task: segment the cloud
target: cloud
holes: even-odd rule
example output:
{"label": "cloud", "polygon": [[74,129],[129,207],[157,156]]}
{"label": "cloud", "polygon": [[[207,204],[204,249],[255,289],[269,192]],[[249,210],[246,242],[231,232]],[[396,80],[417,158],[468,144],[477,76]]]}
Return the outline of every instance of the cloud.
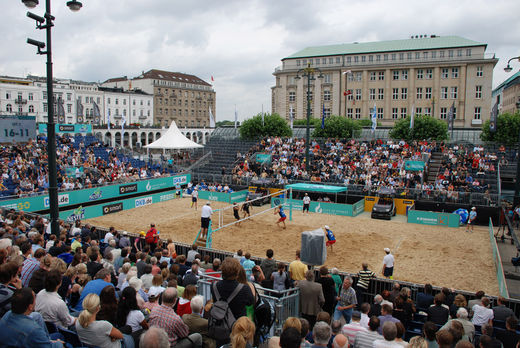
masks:
{"label": "cloud", "polygon": [[[438,1],[370,0],[332,1],[290,0],[214,1],[198,0],[183,2],[164,0],[145,1],[139,0],[111,1],[94,0],[84,1],[80,12],[72,13],[65,7],[65,0],[53,0],[53,13],[56,17],[53,33],[54,76],[91,81],[102,81],[115,76],[137,76],[143,71],[156,68],[193,74],[209,82],[211,75],[215,77],[214,87],[217,93],[217,120],[234,119],[235,104],[241,120],[256,114],[264,107],[264,112],[271,109],[271,87],[274,83],[273,70],[281,64],[281,59],[309,46],[356,42],[401,39],[417,34],[457,35],[488,44],[487,52],[496,54],[500,60],[495,69],[493,85],[497,85],[510,75],[502,71],[507,59],[519,54],[520,23],[516,17],[520,10],[520,3],[507,0],[498,0],[491,3],[481,0]],[[34,48],[25,43],[27,36],[44,42],[44,33],[34,29],[34,23],[25,16],[27,9],[18,1],[9,1],[2,5],[4,19],[0,24],[4,47],[0,52],[0,74],[19,76],[29,73],[45,75],[45,58],[35,54]],[[43,11],[43,0],[32,12],[42,15]],[[515,61],[515,71],[520,65]]]}

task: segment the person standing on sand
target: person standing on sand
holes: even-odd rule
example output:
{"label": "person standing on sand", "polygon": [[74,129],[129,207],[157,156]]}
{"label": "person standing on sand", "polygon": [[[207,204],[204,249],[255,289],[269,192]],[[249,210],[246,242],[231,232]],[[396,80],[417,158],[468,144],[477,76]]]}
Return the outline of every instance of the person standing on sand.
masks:
{"label": "person standing on sand", "polygon": [[303,200],[303,208],[302,213],[305,214],[305,212],[309,213],[309,209],[311,200],[307,193],[305,193]]}
{"label": "person standing on sand", "polygon": [[286,225],[285,222],[286,218],[287,218],[285,213],[281,204],[275,209],[274,214],[275,215],[278,213],[280,217],[277,222],[278,227],[280,223],[280,221],[283,225],[282,229],[286,229]]}
{"label": "person standing on sand", "polygon": [[394,257],[391,253],[390,249],[388,248],[384,248],[384,250],[386,254],[384,258],[383,259],[383,265],[382,272],[385,277],[391,279],[393,279],[394,261],[395,261]]}
{"label": "person standing on sand", "polygon": [[250,209],[252,209],[252,207],[250,202],[249,199],[248,201],[249,197],[246,197],[246,201],[242,204],[242,208],[241,209],[244,213],[244,214],[243,218],[250,217]]}
{"label": "person standing on sand", "polygon": [[194,188],[191,195],[192,199],[192,202],[190,207],[191,209],[194,205],[196,210],[197,210],[198,193],[198,192],[197,188]]}
{"label": "person standing on sand", "polygon": [[476,207],[472,207],[471,210],[471,212],[469,214],[469,218],[468,223],[466,228],[466,232],[473,232],[473,227],[475,223],[477,216]]}
{"label": "person standing on sand", "polygon": [[201,237],[204,238],[206,237],[211,219],[212,212],[213,212],[210,206],[210,202],[208,202],[202,207],[201,212]]}
{"label": "person standing on sand", "polygon": [[237,203],[238,202],[233,202],[233,214],[235,218],[238,222],[237,221],[237,226],[241,226],[240,225],[239,219],[240,221],[239,209],[240,209]]}

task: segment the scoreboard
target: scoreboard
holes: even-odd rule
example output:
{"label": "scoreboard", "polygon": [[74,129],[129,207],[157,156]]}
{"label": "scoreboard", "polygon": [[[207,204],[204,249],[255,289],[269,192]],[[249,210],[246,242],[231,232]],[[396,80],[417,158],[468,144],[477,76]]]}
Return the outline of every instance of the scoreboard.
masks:
{"label": "scoreboard", "polygon": [[26,142],[30,139],[35,139],[36,135],[36,118],[33,116],[0,116],[0,143],[7,143]]}

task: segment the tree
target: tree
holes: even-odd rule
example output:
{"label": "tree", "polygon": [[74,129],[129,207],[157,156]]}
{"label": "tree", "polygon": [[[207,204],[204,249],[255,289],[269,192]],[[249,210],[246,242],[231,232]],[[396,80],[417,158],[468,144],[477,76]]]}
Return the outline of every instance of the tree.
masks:
{"label": "tree", "polygon": [[[309,122],[310,126],[315,128],[321,126],[321,119],[311,117]],[[296,126],[305,126],[307,125],[307,121],[306,117],[302,119],[293,120],[293,125]]]}
{"label": "tree", "polygon": [[[354,121],[356,122],[362,127],[371,127],[372,125],[372,120],[368,118],[363,118],[365,119],[359,119]],[[379,127],[380,123],[381,122],[376,122]]]}
{"label": "tree", "polygon": [[481,139],[484,141],[491,141],[506,145],[515,145],[518,141],[518,137],[520,129],[520,113],[518,112],[514,114],[505,113],[498,116],[497,119],[496,132],[492,133],[489,128],[490,120],[485,121],[482,127]]}
{"label": "tree", "polygon": [[325,118],[324,127],[322,130],[321,125],[321,119],[319,125],[316,126],[312,135],[314,137],[320,137],[343,138],[350,138],[359,135],[362,127],[356,122],[350,119],[346,118],[342,116],[330,116]]}
{"label": "tree", "polygon": [[393,128],[389,134],[392,139],[404,139],[405,141],[420,140],[443,140],[447,139],[448,133],[448,127],[446,122],[426,115],[416,115],[414,118],[414,125],[413,129],[410,129],[410,116],[400,120],[395,123]]}
{"label": "tree", "polygon": [[223,126],[232,126],[234,125],[234,121],[226,120],[222,120],[224,121],[220,121],[216,122],[215,127],[216,128]]}
{"label": "tree", "polygon": [[264,114],[264,122],[262,125],[262,115],[259,114],[250,119],[243,121],[239,129],[241,138],[246,139],[254,139],[269,136],[278,136],[285,137],[292,136],[292,131],[286,121],[279,114]]}

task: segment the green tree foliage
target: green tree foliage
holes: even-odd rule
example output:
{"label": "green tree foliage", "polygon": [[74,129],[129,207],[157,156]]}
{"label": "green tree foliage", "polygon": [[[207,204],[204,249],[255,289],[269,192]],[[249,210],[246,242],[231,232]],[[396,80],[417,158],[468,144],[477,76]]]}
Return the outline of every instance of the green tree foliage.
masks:
{"label": "green tree foliage", "polygon": [[226,120],[222,120],[224,121],[220,121],[216,122],[215,127],[217,128],[223,126],[232,126],[234,125],[234,121]]}
{"label": "green tree foliage", "polygon": [[321,120],[316,126],[312,135],[314,137],[319,137],[344,138],[350,138],[354,135],[355,136],[359,135],[362,127],[359,123],[347,118],[340,116],[330,116],[325,119],[324,129],[321,128]]}
{"label": "green tree foliage", "polygon": [[[359,119],[354,121],[356,122],[362,127],[371,127],[372,125],[372,120],[368,118],[363,118],[365,119]],[[380,123],[381,122],[376,122],[379,127]]]}
{"label": "green tree foliage", "polygon": [[255,139],[267,136],[276,136],[287,137],[292,136],[292,131],[286,121],[279,114],[264,114],[264,124],[262,124],[262,118],[261,114],[259,114],[250,119],[243,121],[239,129],[240,135],[242,139]]}
{"label": "green tree foliage", "polygon": [[497,125],[495,133],[490,132],[489,126],[490,122],[489,120],[485,121],[482,127],[481,139],[485,141],[489,141],[496,142],[500,144],[509,145],[515,145],[518,141],[518,137],[520,129],[520,113],[516,112],[518,113],[513,114],[507,113],[502,114],[497,117]]}
{"label": "green tree foliage", "polygon": [[448,129],[447,122],[436,119],[430,116],[420,115],[416,115],[414,118],[414,125],[413,129],[410,129],[410,116],[400,120],[395,123],[393,128],[389,134],[392,139],[403,139],[406,141],[419,140],[423,140],[427,139],[432,140],[445,140],[448,136]]}
{"label": "green tree foliage", "polygon": [[[309,123],[311,127],[317,127],[321,125],[321,119],[311,117]],[[296,126],[306,126],[307,124],[307,119],[305,118],[303,119],[299,119],[293,120],[293,125]]]}

